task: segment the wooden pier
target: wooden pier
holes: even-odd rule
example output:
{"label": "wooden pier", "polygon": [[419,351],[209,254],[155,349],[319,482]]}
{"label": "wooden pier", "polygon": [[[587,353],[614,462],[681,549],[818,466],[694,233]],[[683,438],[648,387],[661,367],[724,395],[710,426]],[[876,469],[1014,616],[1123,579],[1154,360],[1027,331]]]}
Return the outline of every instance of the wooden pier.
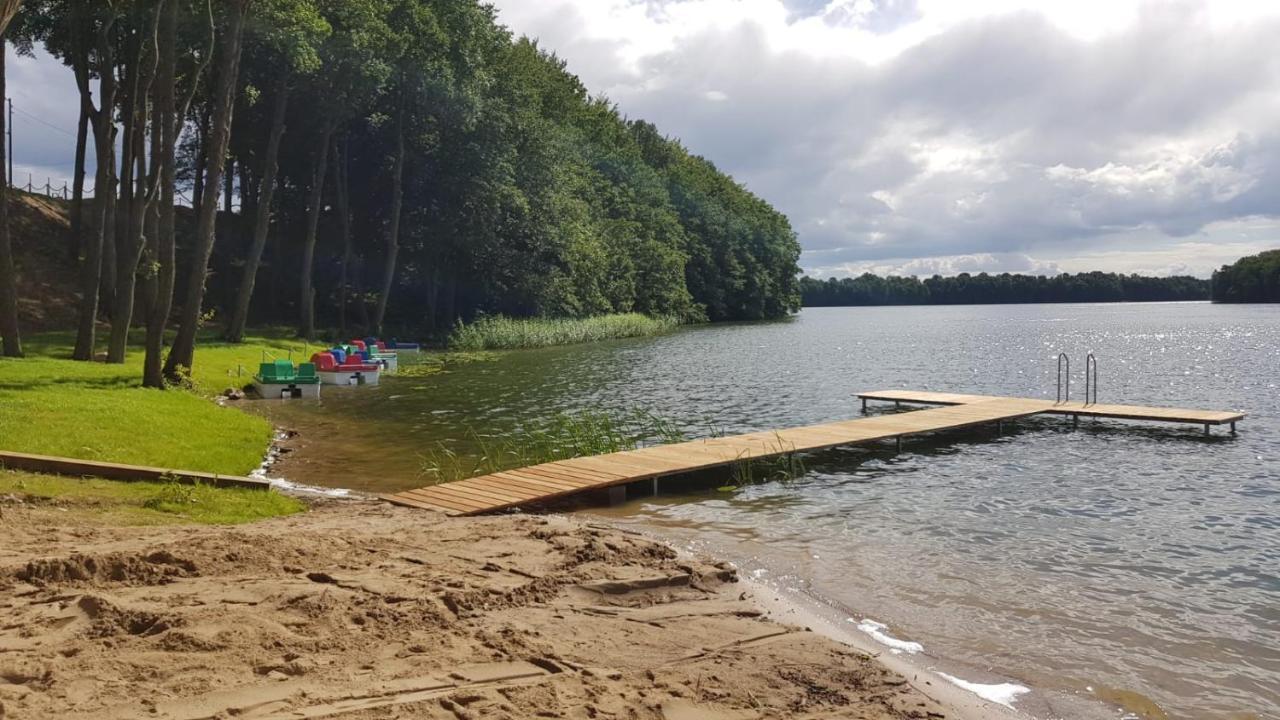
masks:
{"label": "wooden pier", "polygon": [[1048,400],[912,391],[882,391],[859,394],[865,412],[868,401],[875,401],[942,406],[929,409],[864,417],[840,422],[647,447],[641,449],[551,462],[382,496],[392,503],[455,515],[472,515],[534,504],[588,491],[612,488],[647,480],[659,478],[750,460],[847,445],[893,440],[900,450],[903,437],[981,425],[1000,425],[1006,421],[1042,414],[1134,420],[1202,424],[1208,434],[1210,426],[1229,424],[1232,432],[1244,415],[1240,413],[1135,406],[1053,402]]}

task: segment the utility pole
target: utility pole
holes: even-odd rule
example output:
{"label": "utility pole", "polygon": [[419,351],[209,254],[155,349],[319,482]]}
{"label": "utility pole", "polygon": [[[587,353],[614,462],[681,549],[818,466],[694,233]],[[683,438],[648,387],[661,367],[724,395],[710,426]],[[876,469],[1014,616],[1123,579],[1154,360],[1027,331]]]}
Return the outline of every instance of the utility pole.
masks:
{"label": "utility pole", "polygon": [[9,184],[13,184],[13,97],[9,97],[9,127],[5,127],[5,132],[9,137]]}
{"label": "utility pole", "polygon": [[13,103],[11,98],[8,98],[8,123],[6,127],[8,144],[8,172],[7,177],[9,185],[13,185]]}

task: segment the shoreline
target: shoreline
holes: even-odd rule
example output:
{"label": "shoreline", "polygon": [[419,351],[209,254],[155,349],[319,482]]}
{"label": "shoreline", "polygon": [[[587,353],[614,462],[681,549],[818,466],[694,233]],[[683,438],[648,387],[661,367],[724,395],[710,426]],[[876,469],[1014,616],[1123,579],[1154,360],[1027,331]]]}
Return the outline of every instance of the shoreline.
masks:
{"label": "shoreline", "polygon": [[[778,583],[746,570],[741,562],[719,548],[697,549],[642,523],[620,525],[612,517],[593,515],[589,510],[572,513],[574,517],[590,518],[628,532],[637,532],[670,546],[690,557],[705,555],[730,564],[739,570],[740,582],[750,589],[749,597],[775,622],[802,626],[818,634],[873,657],[886,668],[906,678],[915,689],[949,709],[960,720],[1023,720],[1046,717],[1068,717],[1074,720],[1114,720],[1123,710],[1096,697],[1043,688],[989,669],[981,669],[965,663],[935,656],[917,642],[896,638],[890,629],[876,622],[869,616],[808,591]],[[866,631],[856,620],[859,616],[876,626],[873,633]]]}
{"label": "shoreline", "polygon": [[0,537],[0,602],[11,621],[0,633],[0,717],[197,718],[227,713],[254,718],[313,716],[365,718],[410,708],[417,717],[606,717],[611,713],[666,720],[786,717],[987,718],[921,692],[875,658],[764,610],[757,587],[743,584],[730,564],[683,553],[634,531],[559,515],[512,515],[460,520],[354,499],[317,501],[310,512],[241,526],[101,527],[56,524],[56,508],[8,507]]}

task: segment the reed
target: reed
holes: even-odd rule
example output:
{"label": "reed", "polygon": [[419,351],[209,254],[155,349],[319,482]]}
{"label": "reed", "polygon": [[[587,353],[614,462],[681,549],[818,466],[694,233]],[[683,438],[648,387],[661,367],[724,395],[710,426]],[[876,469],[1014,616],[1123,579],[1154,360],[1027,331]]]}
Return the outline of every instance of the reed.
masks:
{"label": "reed", "polygon": [[468,324],[459,324],[449,336],[448,344],[451,350],[468,351],[523,349],[560,345],[584,343],[610,339],[655,335],[672,330],[680,324],[676,318],[665,316],[654,317],[637,313],[625,313],[583,318],[513,318],[502,316],[489,316]]}

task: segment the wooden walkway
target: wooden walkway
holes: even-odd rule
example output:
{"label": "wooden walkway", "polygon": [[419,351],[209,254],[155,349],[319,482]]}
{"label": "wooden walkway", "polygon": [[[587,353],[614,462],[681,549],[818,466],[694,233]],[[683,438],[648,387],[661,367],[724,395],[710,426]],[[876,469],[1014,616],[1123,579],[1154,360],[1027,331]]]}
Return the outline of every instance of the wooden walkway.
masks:
{"label": "wooden walkway", "polygon": [[[1107,404],[1071,402],[1051,403],[1044,413],[1077,417],[1087,417],[1181,423],[1211,426],[1229,424],[1234,432],[1235,423],[1245,418],[1244,413],[1233,412]],[[952,406],[1001,399],[1013,399],[990,396],[904,390],[861,393],[856,396],[863,400],[864,412],[868,400],[915,404]]]}
{"label": "wooden walkway", "polygon": [[1203,424],[1207,430],[1210,425],[1230,424],[1234,433],[1235,423],[1245,416],[1239,413],[1112,405],[1059,404],[1046,400],[908,391],[884,391],[859,394],[865,408],[869,400],[938,405],[944,407],[867,417],[819,425],[647,447],[640,449],[552,462],[382,496],[395,504],[438,511],[450,515],[472,515],[537,503],[574,494],[767,457],[884,440],[896,440],[900,449],[902,437],[1012,420],[1038,414],[1051,414]]}

